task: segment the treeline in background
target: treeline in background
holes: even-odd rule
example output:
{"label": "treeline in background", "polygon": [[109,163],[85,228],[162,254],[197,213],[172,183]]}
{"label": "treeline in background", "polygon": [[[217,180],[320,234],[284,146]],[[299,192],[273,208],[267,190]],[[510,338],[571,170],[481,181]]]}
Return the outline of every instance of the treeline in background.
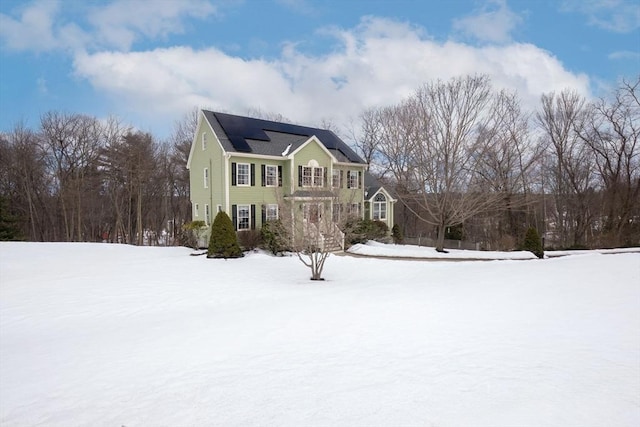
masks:
{"label": "treeline in background", "polygon": [[[521,244],[527,229],[534,226],[543,237],[547,247],[564,248],[614,247],[640,245],[640,76],[634,81],[623,80],[605,97],[590,101],[570,89],[544,94],[535,112],[523,110],[517,93],[495,89],[487,76],[479,75],[426,83],[398,104],[366,109],[350,129],[342,131],[328,121],[318,126],[331,129],[353,146],[370,165],[370,171],[398,198],[395,220],[406,238],[431,238],[439,248],[445,239],[468,240],[485,249],[513,250]],[[188,245],[190,236],[183,226],[191,220],[187,159],[197,123],[197,109],[176,121],[172,135],[164,142],[113,117],[103,121],[91,116],[52,111],[42,115],[38,127],[31,129],[19,123],[0,135],[0,240],[17,239],[36,241],[101,241],[151,245]],[[268,119],[286,121],[281,115],[252,112]]]}

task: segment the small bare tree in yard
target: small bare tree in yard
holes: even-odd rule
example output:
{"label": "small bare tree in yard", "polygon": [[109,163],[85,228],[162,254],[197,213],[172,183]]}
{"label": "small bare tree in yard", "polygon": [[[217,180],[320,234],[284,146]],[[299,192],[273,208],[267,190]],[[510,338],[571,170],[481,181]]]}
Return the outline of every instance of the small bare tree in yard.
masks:
{"label": "small bare tree in yard", "polygon": [[309,191],[309,195],[302,200],[298,198],[294,200],[281,197],[280,208],[280,218],[283,225],[288,234],[291,248],[301,262],[311,270],[311,280],[324,280],[322,276],[325,263],[331,253],[344,248],[344,235],[332,217],[333,206],[338,203],[338,199],[331,191],[319,190]]}

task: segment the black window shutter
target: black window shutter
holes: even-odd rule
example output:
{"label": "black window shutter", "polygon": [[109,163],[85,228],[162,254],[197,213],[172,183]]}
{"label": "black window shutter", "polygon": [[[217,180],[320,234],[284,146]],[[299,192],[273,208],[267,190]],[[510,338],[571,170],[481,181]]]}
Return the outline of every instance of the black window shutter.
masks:
{"label": "black window shutter", "polygon": [[327,180],[328,168],[323,168],[323,183],[324,185],[322,186],[328,186]]}
{"label": "black window shutter", "polygon": [[350,180],[351,172],[349,171],[347,171],[346,188],[351,188],[350,185]]}
{"label": "black window shutter", "polygon": [[233,204],[235,205],[232,205],[232,222],[235,230],[239,229],[238,228],[237,219],[237,205]]}
{"label": "black window shutter", "polygon": [[263,163],[261,166],[261,186],[266,186],[265,179],[265,174],[266,176],[265,170],[265,166]]}
{"label": "black window shutter", "polygon": [[359,171],[358,174],[358,189],[361,189],[362,187],[362,171]]}
{"label": "black window shutter", "polygon": [[342,170],[340,170],[340,180],[339,187],[345,187],[344,178],[344,171]]}
{"label": "black window shutter", "polygon": [[302,167],[300,164],[298,167],[298,186],[301,187],[302,187],[303,176],[302,175]]}
{"label": "black window shutter", "polygon": [[250,172],[251,176],[250,177],[251,181],[251,186],[255,186],[255,165],[256,164],[252,163],[250,165]]}
{"label": "black window shutter", "polygon": [[256,212],[256,208],[255,204],[251,204],[250,207],[251,224],[250,228],[253,230],[255,230],[256,226],[255,216]]}
{"label": "black window shutter", "polygon": [[282,187],[282,165],[278,166],[278,186],[281,187]]}
{"label": "black window shutter", "polygon": [[261,222],[263,226],[266,222],[266,205],[262,204],[261,209],[262,207],[261,218]]}
{"label": "black window shutter", "polygon": [[232,162],[231,167],[232,165],[231,172],[231,184],[232,186],[236,186],[236,163],[234,162]]}

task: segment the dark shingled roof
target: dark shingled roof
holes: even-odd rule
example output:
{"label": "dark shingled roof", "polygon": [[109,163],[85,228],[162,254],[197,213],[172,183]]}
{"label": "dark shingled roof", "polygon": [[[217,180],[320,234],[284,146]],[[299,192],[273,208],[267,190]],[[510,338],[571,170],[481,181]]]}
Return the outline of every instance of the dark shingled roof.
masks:
{"label": "dark shingled roof", "polygon": [[309,127],[240,116],[203,110],[205,116],[218,136],[226,151],[233,152],[251,153],[264,155],[279,156],[290,146],[288,153],[293,152],[311,137],[315,135],[320,141],[340,162],[365,163],[352,149],[330,130]]}

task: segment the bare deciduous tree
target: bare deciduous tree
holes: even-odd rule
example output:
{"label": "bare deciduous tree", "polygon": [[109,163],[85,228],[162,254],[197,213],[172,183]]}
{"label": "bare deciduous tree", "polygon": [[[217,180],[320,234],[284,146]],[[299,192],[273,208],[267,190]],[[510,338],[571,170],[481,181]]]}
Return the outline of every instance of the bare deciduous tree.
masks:
{"label": "bare deciduous tree", "polygon": [[578,134],[591,150],[603,188],[603,243],[610,245],[619,245],[635,241],[639,238],[637,229],[633,229],[631,220],[634,212],[640,208],[640,104],[638,93],[640,89],[640,77],[633,83],[623,81],[610,101],[603,98],[592,105],[588,119],[578,130]]}
{"label": "bare deciduous tree", "polygon": [[437,250],[444,251],[444,238],[446,227],[456,225],[494,205],[498,197],[478,187],[478,165],[488,148],[489,140],[479,138],[479,130],[487,128],[488,112],[491,101],[491,86],[487,76],[469,76],[465,78],[454,78],[447,82],[438,81],[424,85],[410,98],[397,106],[381,110],[377,115],[382,131],[379,147],[382,159],[396,180],[398,196],[402,204],[414,213],[420,220],[437,228]]}
{"label": "bare deciduous tree", "polygon": [[59,203],[65,226],[65,241],[82,241],[86,238],[83,228],[83,220],[85,216],[83,210],[83,203],[88,192],[86,187],[87,183],[86,176],[90,173],[91,169],[96,167],[100,151],[101,135],[102,129],[97,119],[85,115],[48,112],[41,117],[41,129],[46,152],[49,154],[52,168],[55,172]]}
{"label": "bare deciduous tree", "polygon": [[554,93],[542,95],[542,110],[536,114],[537,121],[544,134],[548,144],[549,161],[551,184],[555,199],[555,216],[554,221],[557,238],[561,246],[581,246],[585,244],[585,238],[590,225],[593,213],[590,209],[594,193],[594,162],[590,151],[579,135],[579,129],[583,128],[586,118],[587,111],[585,99],[573,91],[565,90],[558,94]]}

